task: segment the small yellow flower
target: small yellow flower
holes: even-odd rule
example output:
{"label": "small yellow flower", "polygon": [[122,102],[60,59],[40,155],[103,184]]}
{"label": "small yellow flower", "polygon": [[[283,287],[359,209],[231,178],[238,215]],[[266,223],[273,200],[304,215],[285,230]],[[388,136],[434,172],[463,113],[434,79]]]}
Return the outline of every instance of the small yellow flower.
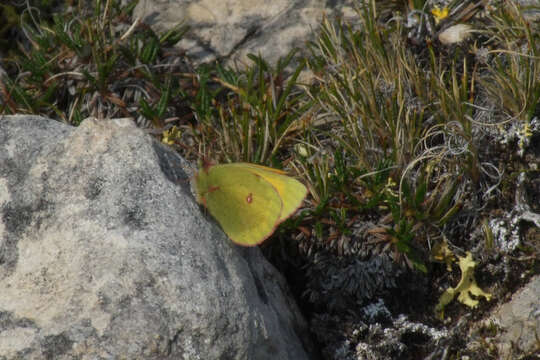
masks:
{"label": "small yellow flower", "polygon": [[162,133],[162,142],[169,145],[173,145],[175,142],[175,140],[180,138],[181,134],[180,130],[175,126],[174,125],[171,129],[167,130]]}
{"label": "small yellow flower", "polygon": [[521,129],[521,133],[523,137],[528,138],[532,136],[533,135],[533,131],[532,133],[529,123],[525,123],[523,128]]}
{"label": "small yellow flower", "polygon": [[387,194],[396,198],[400,197],[399,196],[397,192],[393,190],[396,188],[397,184],[391,177],[389,177],[385,186],[384,190]]}
{"label": "small yellow flower", "polygon": [[530,127],[529,122],[525,123],[523,128],[519,131],[519,140],[518,145],[521,150],[522,150],[528,145],[529,141],[529,139],[533,134]]}
{"label": "small yellow flower", "polygon": [[442,8],[442,9],[437,6],[435,6],[431,11],[431,12],[434,17],[436,25],[437,23],[438,25],[440,21],[448,17],[449,13],[449,8],[447,7]]}

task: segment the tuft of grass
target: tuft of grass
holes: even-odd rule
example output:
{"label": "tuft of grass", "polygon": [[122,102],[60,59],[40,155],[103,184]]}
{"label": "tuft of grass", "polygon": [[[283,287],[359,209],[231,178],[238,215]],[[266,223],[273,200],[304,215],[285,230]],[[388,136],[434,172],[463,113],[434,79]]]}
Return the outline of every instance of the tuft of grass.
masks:
{"label": "tuft of grass", "polygon": [[[67,13],[51,15],[52,21],[41,20],[35,16],[21,17],[21,30],[26,36],[25,42],[20,44],[19,51],[6,59],[6,70],[11,76],[5,77],[0,85],[0,113],[31,113],[60,119],[64,122],[76,125],[85,118],[92,116],[100,118],[109,117],[132,117],[141,122],[150,122],[157,127],[165,126],[165,119],[172,116],[173,110],[181,110],[180,102],[188,97],[180,75],[180,67],[167,59],[169,48],[179,41],[188,28],[181,25],[159,36],[143,24],[129,21],[136,0],[121,8],[118,1],[96,1],[94,7],[89,9],[81,2],[78,9],[72,6]],[[178,76],[171,77],[175,70]]]}
{"label": "tuft of grass", "polygon": [[253,62],[253,66],[243,70],[234,70],[217,65],[215,68],[203,67],[199,69],[198,76],[201,87],[196,97],[197,101],[194,105],[194,114],[198,121],[197,128],[191,131],[194,141],[200,145],[199,153],[204,157],[219,162],[244,161],[271,165],[280,167],[278,158],[283,155],[283,149],[290,147],[302,129],[302,122],[311,105],[305,99],[306,95],[295,88],[299,74],[304,67],[303,63],[298,64],[290,76],[286,77],[286,69],[290,64],[295,53],[294,49],[288,56],[280,60],[274,68],[259,56],[249,55],[249,59]]}
{"label": "tuft of grass", "polygon": [[[368,209],[374,209],[383,220],[391,216],[392,224],[379,225],[386,230],[388,240],[399,253],[406,254],[414,266],[425,271],[425,266],[414,248],[427,248],[426,238],[434,231],[428,222],[444,224],[458,207],[460,193],[455,180],[463,175],[463,168],[455,165],[462,160],[448,154],[449,128],[460,135],[464,133],[461,128],[452,124],[458,120],[466,121],[454,104],[469,101],[469,84],[466,71],[459,82],[455,68],[446,75],[442,64],[436,64],[432,51],[432,57],[423,61],[403,44],[405,29],[399,20],[389,27],[377,22],[377,10],[373,2],[359,10],[360,23],[357,31],[345,23],[332,24],[327,18],[323,21],[319,38],[311,46],[312,54],[311,69],[318,77],[318,84],[307,91],[320,110],[317,117],[327,119],[327,125],[333,128],[329,131],[320,127],[312,128],[316,138],[329,137],[338,146],[342,159],[334,163],[337,177],[346,176],[346,169],[355,169],[356,177],[348,180],[346,188],[326,190],[323,199],[343,191],[343,201],[338,207],[348,209],[350,216],[361,215]],[[431,59],[431,73],[420,65]],[[328,200],[330,214],[337,211]],[[325,179],[317,179],[315,183],[326,184]],[[353,196],[362,193],[369,196]],[[305,167],[314,166],[305,162]],[[315,170],[321,176],[327,175]]]}
{"label": "tuft of grass", "polygon": [[[371,1],[358,8],[358,23],[354,26],[324,18],[317,39],[309,44],[311,55],[307,63],[315,78],[314,84],[304,87],[313,104],[310,122],[299,142],[306,154],[301,156],[290,150],[311,191],[313,201],[308,218],[312,223],[314,237],[301,240],[301,248],[308,254],[322,248],[337,255],[356,254],[370,243],[383,250],[394,249],[395,257],[422,271],[427,271],[427,255],[434,244],[444,241],[455,229],[461,211],[466,210],[472,224],[481,227],[481,212],[501,181],[503,164],[493,163],[489,151],[497,151],[484,145],[492,139],[491,128],[500,124],[501,119],[492,115],[496,108],[486,109],[487,102],[493,103],[493,95],[501,113],[512,113],[508,121],[529,121],[538,107],[537,33],[530,30],[518,11],[503,7],[496,16],[479,19],[479,25],[492,24],[479,34],[477,42],[468,42],[448,48],[436,41],[437,28],[431,23],[432,40],[419,45],[405,21],[410,15],[383,22],[375,2]],[[495,46],[499,49],[489,51],[513,59],[507,60],[482,58],[477,49]],[[371,230],[362,234],[355,232],[354,225],[366,221],[373,223]],[[513,24],[511,35],[505,35],[505,30],[499,17]],[[425,7],[426,3],[411,3],[411,13]],[[533,50],[523,54],[514,51],[524,46]],[[510,69],[510,81],[504,77]],[[518,120],[517,114],[528,114]],[[504,46],[514,52],[500,50]]]}
{"label": "tuft of grass", "polygon": [[509,3],[502,7],[493,15],[493,22],[487,31],[491,36],[486,45],[492,49],[484,52],[491,59],[485,65],[488,74],[481,79],[482,84],[498,106],[504,112],[501,121],[506,123],[516,120],[522,123],[522,127],[528,126],[533,117],[540,115],[540,45],[539,41],[540,35],[538,23],[534,29],[532,24],[525,19],[521,10],[515,3]]}

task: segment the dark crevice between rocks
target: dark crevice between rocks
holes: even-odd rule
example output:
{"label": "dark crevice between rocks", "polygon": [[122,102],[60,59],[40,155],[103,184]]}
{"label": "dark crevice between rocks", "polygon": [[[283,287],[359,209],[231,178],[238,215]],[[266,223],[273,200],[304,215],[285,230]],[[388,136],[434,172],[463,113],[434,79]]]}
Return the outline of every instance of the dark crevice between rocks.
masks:
{"label": "dark crevice between rocks", "polygon": [[241,47],[247,43],[252,39],[257,36],[262,28],[261,26],[257,25],[253,25],[246,30],[246,33],[242,39],[235,44],[229,52],[225,55],[218,57],[217,60],[220,63],[226,63]]}

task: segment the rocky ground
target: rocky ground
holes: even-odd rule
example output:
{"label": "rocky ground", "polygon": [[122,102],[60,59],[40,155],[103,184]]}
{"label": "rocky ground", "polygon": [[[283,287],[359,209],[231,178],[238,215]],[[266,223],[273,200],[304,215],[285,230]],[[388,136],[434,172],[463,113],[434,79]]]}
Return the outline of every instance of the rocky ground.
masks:
{"label": "rocky ground", "polygon": [[[540,111],[540,103],[537,93],[525,102],[531,107],[526,128],[516,118],[508,120],[498,106],[499,99],[488,95],[487,89],[474,104],[480,107],[493,109],[474,119],[472,133],[479,172],[457,182],[454,199],[463,200],[452,202],[445,211],[452,214],[451,219],[442,225],[431,225],[426,221],[413,228],[414,238],[427,239],[419,248],[426,261],[426,272],[418,271],[417,263],[398,249],[386,230],[390,220],[383,218],[381,208],[355,213],[347,206],[341,207],[349,211],[344,232],[338,231],[339,219],[325,214],[317,218],[315,195],[308,200],[308,214],[298,226],[291,226],[294,234],[280,232],[261,247],[265,255],[284,276],[296,303],[306,322],[302,320],[295,305],[279,323],[286,323],[285,331],[298,336],[292,349],[286,349],[280,336],[272,336],[273,344],[283,350],[284,358],[295,358],[296,346],[305,348],[307,357],[329,360],[382,359],[540,359],[539,335],[540,331],[540,271],[538,257],[540,250]],[[141,0],[131,15],[115,25],[120,34],[128,34],[137,22],[164,31],[183,21],[191,27],[176,47],[160,53],[155,71],[182,73],[193,72],[205,63],[215,61],[232,66],[251,64],[247,53],[259,54],[271,64],[296,46],[300,47],[299,55],[310,55],[304,42],[315,39],[315,30],[325,14],[329,18],[341,18],[356,29],[366,26],[352,1],[280,1],[268,2],[233,0],[221,1],[208,0],[165,2],[153,0]],[[155,135],[182,122],[185,116],[200,120],[202,111],[179,101],[171,103],[159,116],[166,121],[155,123],[148,120],[146,109],[140,109],[140,98],[146,95],[152,105],[161,101],[158,81],[147,81],[143,72],[130,71],[150,65],[137,63],[115,80],[105,97],[87,90],[77,101],[57,101],[54,107],[33,107],[34,112],[69,123],[77,124],[73,103],[85,104],[79,112],[104,117],[133,117],[141,127],[154,127],[147,132]],[[233,256],[229,264],[234,270],[223,270],[218,260],[216,265],[220,272],[253,272],[255,280],[239,280],[240,285],[232,281],[233,287],[248,289],[258,307],[264,308],[266,293],[271,299],[276,293],[276,313],[287,312],[280,307],[289,294],[285,286],[261,286],[259,282],[270,277],[280,284],[279,276],[270,271],[257,269]],[[426,50],[425,35],[430,35],[438,55],[450,56],[463,50],[458,46],[443,46],[438,41],[439,30],[432,30],[412,15],[406,18],[408,37],[403,43],[407,48],[418,49],[419,59]],[[65,331],[64,337],[50,338],[36,336],[36,343],[17,344],[21,350],[43,345],[47,352],[54,354],[54,339],[64,352],[83,337],[83,333],[108,328],[103,318],[100,326],[77,325]],[[13,318],[3,306],[0,311],[0,335],[13,340],[25,331],[37,334],[42,327],[27,323],[35,317]],[[331,135],[321,141],[331,143],[318,153],[332,153],[337,139],[345,139],[347,132],[339,132],[338,122],[331,122],[331,106],[310,117],[317,128]],[[313,67],[300,73],[304,83],[327,84],[343,63],[355,59],[336,56],[333,63],[327,63],[323,74]],[[464,129],[457,126],[444,134],[451,139],[434,136],[429,139],[434,145],[449,144],[457,159],[464,148]],[[85,74],[65,78],[53,91],[68,98],[91,82]],[[478,20],[487,9],[503,6],[502,2],[491,1],[479,12],[472,1],[461,1],[453,17],[462,16],[459,20],[472,18]],[[0,91],[4,113],[33,111],[22,106],[24,97],[18,98],[15,91],[6,96],[9,83],[4,81]],[[93,62],[97,57],[81,51],[78,55],[63,62],[61,74],[82,73],[89,55]],[[14,239],[0,243],[0,265],[7,269],[24,255],[13,250]],[[0,63],[8,72],[0,78],[25,79],[31,71],[23,65],[15,66],[10,62]],[[540,35],[537,9],[523,8],[532,38],[537,40]],[[188,139],[177,150],[190,161],[197,157],[188,151],[199,138],[185,131],[181,140]],[[182,321],[168,295],[159,308],[178,324]],[[467,42],[470,59],[479,59],[479,53],[470,54],[478,45],[491,42],[480,33]],[[170,348],[175,340],[168,329],[160,333],[163,339],[155,342],[156,349]],[[378,14],[390,24],[400,15],[389,10],[394,2],[388,1],[388,7],[380,6]],[[144,228],[139,212],[124,214],[119,210],[137,232]],[[35,218],[23,212],[27,225],[36,232],[42,221],[50,221],[39,216]],[[34,189],[29,199],[23,190],[17,196],[39,208],[38,189]],[[104,286],[104,291],[120,309],[124,300],[112,288]],[[348,205],[346,196],[336,190],[332,205],[343,203]],[[21,228],[13,222],[6,221],[12,212],[4,212],[4,223],[13,224],[8,230],[11,235]],[[253,341],[254,348],[261,340],[241,332],[240,342]],[[129,295],[151,288],[149,279],[147,286],[127,287]],[[75,350],[94,349],[92,341],[99,338],[93,332],[86,345]],[[234,331],[229,323],[239,319],[223,319],[221,330]],[[314,219],[323,220],[323,236],[318,236]],[[39,85],[30,85],[30,95],[40,99]],[[245,317],[270,316],[265,310],[256,310]],[[201,81],[205,74],[201,72],[191,78],[187,77],[186,83]],[[41,285],[59,278],[43,274]],[[368,196],[363,183],[363,192],[354,195],[362,201]],[[251,351],[249,347],[233,355],[241,358]],[[417,99],[409,99],[408,110],[418,106]],[[145,188],[149,179],[141,175],[139,187]],[[530,5],[528,1],[504,2],[508,7],[512,4]],[[382,186],[379,191],[396,191],[402,188]],[[0,27],[0,34],[4,37],[15,33]],[[24,358],[24,352],[15,352],[9,359]],[[54,328],[52,317],[47,317],[46,328]],[[114,312],[114,306],[102,305],[106,313]],[[34,129],[20,139],[37,136]],[[284,72],[290,75],[298,58]],[[149,322],[157,327],[166,326],[154,319]],[[103,177],[114,184],[114,178],[103,172]],[[162,269],[159,259],[150,268]],[[16,175],[8,181],[15,184],[21,178]],[[8,196],[0,197],[0,203],[8,204]],[[391,84],[381,92],[392,94]],[[36,183],[48,183],[52,180],[40,178]],[[532,87],[540,81],[535,72]],[[187,91],[196,93],[201,83]],[[171,242],[164,247],[178,251]],[[137,312],[149,304],[140,307],[130,304]],[[432,235],[442,233],[444,242]],[[7,271],[0,276],[10,282]],[[278,84],[280,78],[266,75]],[[235,250],[219,249],[229,255]],[[220,99],[217,95],[211,104],[216,105]],[[140,232],[143,246],[149,246]],[[319,160],[324,157],[312,155],[311,159]],[[530,69],[535,69],[531,54]],[[160,163],[170,162],[158,156]],[[462,9],[476,9],[470,14]],[[523,43],[521,52],[529,51]],[[38,78],[36,84],[48,83]],[[2,144],[9,144],[9,139],[3,139]],[[252,262],[257,256],[247,255]],[[233,293],[234,289],[218,288]],[[355,76],[361,78],[364,73],[358,72]],[[121,327],[127,324],[110,322]],[[332,166],[340,161],[334,157]],[[12,301],[6,297],[4,306]],[[183,342],[184,349],[192,346]],[[30,237],[28,248],[33,249]],[[196,272],[202,277],[206,271]],[[435,3],[426,1],[426,7]],[[267,326],[279,333],[273,325]],[[43,288],[54,289],[50,284]],[[217,88],[219,82],[210,84]],[[19,31],[16,36],[25,37]],[[129,141],[121,146],[129,147]],[[188,264],[198,270],[196,264]],[[118,161],[129,161],[122,157]],[[89,309],[95,310],[90,302]],[[169,211],[183,211],[175,208]]]}

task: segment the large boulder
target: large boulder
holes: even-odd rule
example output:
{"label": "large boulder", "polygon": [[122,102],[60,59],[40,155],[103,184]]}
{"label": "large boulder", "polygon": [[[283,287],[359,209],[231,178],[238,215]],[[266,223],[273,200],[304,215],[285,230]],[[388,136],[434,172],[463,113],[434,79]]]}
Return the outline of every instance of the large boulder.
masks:
{"label": "large boulder", "polygon": [[349,19],[357,16],[354,10],[355,0],[275,0],[271,1],[259,0],[141,0],[135,9],[134,15],[142,18],[144,22],[160,30],[168,30],[181,22],[190,25],[191,29],[179,44],[192,58],[195,64],[216,59],[227,60],[229,65],[249,63],[246,56],[248,53],[261,54],[265,60],[271,63],[290,52],[294,48],[304,48],[305,42],[312,38],[324,14],[331,17],[340,16]]}
{"label": "large boulder", "polygon": [[501,331],[497,335],[494,340],[502,359],[518,358],[519,350],[526,353],[540,352],[540,345],[538,342],[538,338],[540,330],[540,276],[535,276],[531,280],[525,287],[514,293],[511,300],[499,307],[489,319],[491,321],[499,327]]}
{"label": "large boulder", "polygon": [[40,116],[0,116],[0,359],[295,359],[308,359],[309,343],[306,325],[289,293],[283,278],[262,256],[258,248],[241,248],[231,243],[215,223],[206,216],[195,202],[189,184],[188,166],[175,153],[152,139],[128,120],[101,121],[89,119],[75,128]]}

